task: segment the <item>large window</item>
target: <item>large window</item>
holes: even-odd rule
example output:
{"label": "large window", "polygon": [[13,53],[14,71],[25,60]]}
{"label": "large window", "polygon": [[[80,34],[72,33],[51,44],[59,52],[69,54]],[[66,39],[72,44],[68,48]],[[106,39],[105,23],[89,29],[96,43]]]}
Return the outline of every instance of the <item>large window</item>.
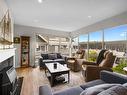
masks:
{"label": "large window", "polygon": [[69,38],[60,38],[60,52],[65,55],[69,55]]}
{"label": "large window", "polygon": [[60,37],[49,37],[49,45],[48,49],[49,47],[48,52],[50,53],[59,52],[60,47],[59,38]]}
{"label": "large window", "polygon": [[75,54],[78,49],[79,38],[77,37],[76,37],[72,39],[72,55],[76,55]]}
{"label": "large window", "polygon": [[99,31],[95,32],[89,33],[89,49],[102,49],[102,31]]}
{"label": "large window", "polygon": [[104,36],[105,40],[105,48],[108,49],[114,50],[122,52],[126,51],[126,46],[127,42],[126,44],[127,40],[126,42],[127,38],[127,25],[123,25],[123,26],[114,27],[114,28],[105,29],[104,32],[105,38]]}
{"label": "large window", "polygon": [[88,34],[83,34],[85,35],[80,35],[79,38],[79,47],[85,49],[87,49],[88,39]]}
{"label": "large window", "polygon": [[48,37],[45,36],[44,38],[42,35],[36,35],[36,52],[42,52],[40,53],[47,52],[48,48]]}
{"label": "large window", "polygon": [[50,53],[59,52],[66,55],[69,55],[69,38],[62,37],[64,38],[59,37],[45,36],[41,35],[37,35],[36,38],[36,51],[37,51],[41,53],[46,52]]}

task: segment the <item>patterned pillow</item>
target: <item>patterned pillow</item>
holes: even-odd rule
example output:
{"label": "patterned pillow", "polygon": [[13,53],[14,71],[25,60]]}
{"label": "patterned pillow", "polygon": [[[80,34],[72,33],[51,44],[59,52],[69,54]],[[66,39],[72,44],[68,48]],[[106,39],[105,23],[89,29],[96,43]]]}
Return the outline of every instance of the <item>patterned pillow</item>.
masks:
{"label": "patterned pillow", "polygon": [[48,54],[48,58],[51,60],[57,59],[57,54]]}
{"label": "patterned pillow", "polygon": [[43,60],[48,59],[48,54],[41,54],[41,55],[43,58]]}
{"label": "patterned pillow", "polygon": [[84,90],[80,95],[96,95],[101,92],[108,89],[109,88],[117,85],[121,85],[119,84],[101,84],[99,85],[95,85],[97,86],[90,87]]}
{"label": "patterned pillow", "polygon": [[121,85],[117,86],[114,86],[108,89],[103,91],[96,95],[127,95],[127,88]]}
{"label": "patterned pillow", "polygon": [[124,83],[123,86],[127,88],[127,83]]}

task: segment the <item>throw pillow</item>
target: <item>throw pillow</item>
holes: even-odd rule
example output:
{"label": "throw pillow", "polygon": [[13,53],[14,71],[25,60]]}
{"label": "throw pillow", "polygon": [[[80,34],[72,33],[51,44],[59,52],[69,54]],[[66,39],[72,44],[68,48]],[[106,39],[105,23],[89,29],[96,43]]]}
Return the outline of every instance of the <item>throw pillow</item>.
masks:
{"label": "throw pillow", "polygon": [[123,87],[125,86],[119,85],[118,86],[114,86],[106,90],[105,90],[98,94],[96,95],[127,95],[127,88]]}
{"label": "throw pillow", "polygon": [[93,89],[90,91],[86,90],[88,91],[84,90],[80,95],[96,95],[104,90],[102,89]]}
{"label": "throw pillow", "polygon": [[123,86],[127,88],[127,83],[124,83]]}
{"label": "throw pillow", "polygon": [[102,84],[98,85],[91,87],[85,89],[80,95],[96,95],[101,92],[113,86],[119,85],[121,84]]}
{"label": "throw pillow", "polygon": [[55,54],[48,54],[48,58],[51,60],[57,59],[57,55]]}
{"label": "throw pillow", "polygon": [[41,54],[41,55],[43,58],[43,60],[48,59],[48,54]]}
{"label": "throw pillow", "polygon": [[57,54],[57,58],[60,59],[62,58],[61,54],[59,53],[55,53]]}
{"label": "throw pillow", "polygon": [[[95,80],[94,80],[86,83],[80,86],[84,91],[86,88],[92,87],[96,85],[104,84],[105,82],[99,79]],[[83,66],[83,70],[87,69],[85,67],[85,66]],[[85,74],[84,73],[84,75],[85,75]]]}

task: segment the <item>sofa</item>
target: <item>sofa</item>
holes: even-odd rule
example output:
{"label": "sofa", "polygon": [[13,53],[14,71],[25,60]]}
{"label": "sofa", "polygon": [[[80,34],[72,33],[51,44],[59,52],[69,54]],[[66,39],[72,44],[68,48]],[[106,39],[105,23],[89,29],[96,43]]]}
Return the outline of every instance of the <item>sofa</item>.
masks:
{"label": "sofa", "polygon": [[39,95],[127,95],[127,76],[122,75],[120,74],[107,71],[101,71],[100,75],[100,79],[95,80],[88,82],[76,87],[72,87],[67,89],[61,90],[63,91],[58,91],[53,93],[51,89],[48,85],[40,86],[39,89]]}
{"label": "sofa", "polygon": [[66,61],[66,57],[61,55],[60,53],[42,53],[40,58],[39,59],[39,64],[40,68],[45,68],[45,63],[49,63],[58,62],[62,64],[66,64],[65,59]]}

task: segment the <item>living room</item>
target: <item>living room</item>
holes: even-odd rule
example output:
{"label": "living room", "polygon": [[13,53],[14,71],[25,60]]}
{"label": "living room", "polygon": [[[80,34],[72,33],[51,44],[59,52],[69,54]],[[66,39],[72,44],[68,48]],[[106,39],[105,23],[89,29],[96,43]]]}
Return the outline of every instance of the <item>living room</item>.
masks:
{"label": "living room", "polygon": [[127,95],[127,54],[127,11],[126,0],[98,0],[94,1],[90,0],[33,0],[29,1],[23,0],[0,0],[0,95]]}

